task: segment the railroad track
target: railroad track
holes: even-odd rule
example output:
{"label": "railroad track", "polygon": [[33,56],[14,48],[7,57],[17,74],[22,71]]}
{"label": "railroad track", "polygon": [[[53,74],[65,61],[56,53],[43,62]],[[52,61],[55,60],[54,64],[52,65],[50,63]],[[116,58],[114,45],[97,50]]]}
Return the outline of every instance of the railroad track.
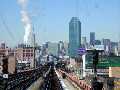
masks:
{"label": "railroad track", "polygon": [[56,74],[55,71],[54,67],[52,66],[49,70],[49,71],[44,78],[44,82],[40,88],[40,90],[63,90],[62,86],[59,79]]}
{"label": "railroad track", "polygon": [[0,90],[25,90],[34,82],[40,77],[44,77],[42,76],[48,71],[49,67],[50,66],[45,65],[47,66],[38,67],[40,68],[32,69],[28,70],[14,74],[9,75],[8,79],[6,79],[2,77],[0,77]]}

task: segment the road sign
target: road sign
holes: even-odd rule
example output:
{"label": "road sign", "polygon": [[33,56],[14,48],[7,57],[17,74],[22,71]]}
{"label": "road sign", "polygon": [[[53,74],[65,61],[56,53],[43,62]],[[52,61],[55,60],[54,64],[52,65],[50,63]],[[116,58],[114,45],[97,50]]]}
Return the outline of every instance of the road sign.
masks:
{"label": "road sign", "polygon": [[78,54],[81,55],[85,54],[86,53],[86,49],[84,48],[79,48],[78,50]]}
{"label": "road sign", "polygon": [[3,74],[3,78],[8,78],[8,74]]}

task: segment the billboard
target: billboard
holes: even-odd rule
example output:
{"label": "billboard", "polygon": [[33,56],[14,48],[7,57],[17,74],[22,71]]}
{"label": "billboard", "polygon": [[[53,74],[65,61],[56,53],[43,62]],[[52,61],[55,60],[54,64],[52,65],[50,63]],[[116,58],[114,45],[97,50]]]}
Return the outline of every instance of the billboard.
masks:
{"label": "billboard", "polygon": [[86,53],[86,49],[84,48],[79,48],[78,50],[78,54],[81,55],[85,54]]}
{"label": "billboard", "polygon": [[104,45],[96,45],[95,44],[94,49],[99,50],[104,50]]}

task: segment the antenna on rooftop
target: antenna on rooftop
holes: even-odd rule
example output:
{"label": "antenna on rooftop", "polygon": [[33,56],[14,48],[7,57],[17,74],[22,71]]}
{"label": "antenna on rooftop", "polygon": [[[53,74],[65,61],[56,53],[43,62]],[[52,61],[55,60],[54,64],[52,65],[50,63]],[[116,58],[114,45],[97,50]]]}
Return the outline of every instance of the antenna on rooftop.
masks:
{"label": "antenna on rooftop", "polygon": [[80,16],[79,15],[79,0],[76,0],[76,9],[75,14],[76,12],[76,17]]}

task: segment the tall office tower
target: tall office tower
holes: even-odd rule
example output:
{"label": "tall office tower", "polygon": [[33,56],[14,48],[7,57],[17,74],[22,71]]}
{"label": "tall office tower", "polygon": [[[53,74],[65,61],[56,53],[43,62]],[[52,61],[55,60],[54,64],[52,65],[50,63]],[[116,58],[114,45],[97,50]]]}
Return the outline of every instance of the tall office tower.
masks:
{"label": "tall office tower", "polygon": [[1,43],[0,44],[1,44],[0,47],[0,48],[5,49],[6,47],[6,46],[5,42],[3,42]]}
{"label": "tall office tower", "polygon": [[85,45],[87,43],[86,38],[87,37],[82,37],[81,41],[82,42],[80,43]]}
{"label": "tall office tower", "polygon": [[114,55],[119,56],[118,47],[119,46],[115,46],[114,49]]}
{"label": "tall office tower", "polygon": [[68,57],[68,50],[69,52],[68,47],[68,45],[69,43],[65,41],[64,44],[65,51],[66,51],[65,53]]}
{"label": "tall office tower", "polygon": [[87,48],[87,42],[86,37],[82,37],[81,39],[81,43],[82,47]]}
{"label": "tall office tower", "polygon": [[118,45],[118,49],[117,47],[118,51],[118,56],[120,56],[120,31],[117,33],[119,33],[118,38],[119,38]]}
{"label": "tall office tower", "polygon": [[95,32],[90,32],[90,45],[95,45]]}
{"label": "tall office tower", "polygon": [[93,44],[97,45],[101,45],[101,41],[99,40],[95,40],[95,43]]}
{"label": "tall office tower", "polygon": [[118,43],[118,56],[120,56],[120,40]]}
{"label": "tall office tower", "polygon": [[81,46],[81,23],[79,19],[77,18],[79,17],[72,17],[72,18],[69,23],[69,56],[72,57],[76,57],[77,56],[77,52],[78,48],[82,47]]}
{"label": "tall office tower", "polygon": [[110,39],[104,39],[103,38],[102,43],[104,46],[105,54],[108,55],[111,53],[111,43]]}
{"label": "tall office tower", "polygon": [[59,41],[58,46],[58,56],[64,56],[66,52],[64,45],[64,42],[63,41]]}
{"label": "tall office tower", "polygon": [[111,42],[111,55],[117,55],[118,57],[118,42]]}
{"label": "tall office tower", "polygon": [[57,55],[58,53],[58,43],[48,42],[48,46],[47,50],[48,54],[50,54]]}

